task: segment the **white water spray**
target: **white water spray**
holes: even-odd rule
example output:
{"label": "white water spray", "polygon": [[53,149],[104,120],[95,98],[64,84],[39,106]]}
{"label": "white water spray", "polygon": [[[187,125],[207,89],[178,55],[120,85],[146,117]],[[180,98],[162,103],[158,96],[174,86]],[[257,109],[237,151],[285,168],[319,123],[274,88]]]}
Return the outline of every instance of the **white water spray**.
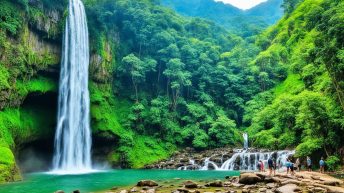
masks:
{"label": "white water spray", "polygon": [[58,103],[58,119],[57,128],[55,136],[55,149],[53,161],[53,172],[67,174],[80,173],[84,173],[91,170],[91,143],[90,120],[90,103],[88,87],[89,48],[88,30],[84,6],[81,0],[70,0],[68,16],[66,23],[65,32],[63,39],[63,47],[60,80],[59,96]]}

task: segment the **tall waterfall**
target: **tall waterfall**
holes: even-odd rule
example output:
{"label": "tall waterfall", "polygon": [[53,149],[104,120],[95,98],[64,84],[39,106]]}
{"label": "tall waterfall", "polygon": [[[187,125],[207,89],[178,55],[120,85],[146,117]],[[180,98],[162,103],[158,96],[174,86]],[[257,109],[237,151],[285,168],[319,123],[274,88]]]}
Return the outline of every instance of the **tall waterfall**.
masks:
{"label": "tall waterfall", "polygon": [[63,39],[63,47],[60,80],[59,96],[58,103],[58,120],[55,138],[55,149],[53,161],[54,171],[65,173],[81,173],[91,170],[91,143],[90,120],[90,103],[88,87],[89,48],[88,30],[84,6],[81,0],[70,0],[68,15],[66,22],[65,33]]}
{"label": "tall waterfall", "polygon": [[249,145],[248,144],[248,134],[247,133],[243,133],[244,143],[244,149],[248,149]]}

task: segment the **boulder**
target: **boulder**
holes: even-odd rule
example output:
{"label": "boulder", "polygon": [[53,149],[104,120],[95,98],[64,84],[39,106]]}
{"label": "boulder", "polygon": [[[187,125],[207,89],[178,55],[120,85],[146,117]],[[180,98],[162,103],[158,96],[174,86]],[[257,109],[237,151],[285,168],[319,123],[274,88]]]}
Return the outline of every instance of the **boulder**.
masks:
{"label": "boulder", "polygon": [[221,180],[217,180],[213,182],[211,182],[209,183],[204,186],[211,187],[223,187],[223,184]]}
{"label": "boulder", "polygon": [[181,193],[189,193],[189,190],[184,188],[178,188],[177,191]]}
{"label": "boulder", "polygon": [[155,189],[150,189],[145,192],[147,193],[155,193],[156,192]]}
{"label": "boulder", "polygon": [[224,182],[223,185],[225,187],[229,187],[233,184],[232,183],[227,181],[228,182]]}
{"label": "boulder", "polygon": [[264,180],[265,183],[271,183],[276,181],[271,177],[265,177]]}
{"label": "boulder", "polygon": [[276,187],[276,184],[274,183],[267,183],[266,186],[271,189]]}
{"label": "boulder", "polygon": [[192,188],[190,189],[194,188],[197,188],[198,186],[198,184],[192,181],[185,181],[184,184],[185,188]]}
{"label": "boulder", "polygon": [[158,183],[154,182],[156,181],[150,180],[142,180],[138,182],[137,185],[138,186],[142,187],[143,186],[150,186],[148,187],[158,186]]}
{"label": "boulder", "polygon": [[313,190],[313,192],[319,193],[323,193],[327,192],[326,189],[319,187],[315,187]]}
{"label": "boulder", "polygon": [[294,184],[287,184],[285,185],[280,187],[276,189],[276,192],[279,193],[292,193],[297,192],[301,190],[300,187]]}
{"label": "boulder", "polygon": [[284,181],[281,183],[282,185],[291,184],[300,185],[298,186],[302,185],[306,185],[305,184],[304,182],[291,179],[287,179],[289,180]]}
{"label": "boulder", "polygon": [[260,177],[253,173],[244,173],[240,175],[239,179],[239,183],[244,184],[255,184],[262,181],[262,179]]}
{"label": "boulder", "polygon": [[344,193],[344,188],[340,187],[333,186],[329,186],[320,184],[314,184],[314,186],[323,188],[327,190],[327,193]]}
{"label": "boulder", "polygon": [[341,183],[337,180],[325,180],[321,182],[322,184],[332,186],[339,186],[340,184]]}
{"label": "boulder", "polygon": [[239,188],[244,186],[244,184],[236,183],[232,183],[232,186],[235,187]]}

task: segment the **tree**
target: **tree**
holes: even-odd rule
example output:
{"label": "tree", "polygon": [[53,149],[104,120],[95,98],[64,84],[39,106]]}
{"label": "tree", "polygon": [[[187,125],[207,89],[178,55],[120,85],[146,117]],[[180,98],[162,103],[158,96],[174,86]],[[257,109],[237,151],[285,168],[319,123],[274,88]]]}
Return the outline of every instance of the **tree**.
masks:
{"label": "tree", "polygon": [[166,69],[163,73],[168,79],[167,83],[167,87],[169,84],[171,89],[172,89],[173,107],[174,111],[176,108],[178,99],[180,95],[181,89],[184,87],[191,86],[191,82],[190,78],[191,76],[190,72],[184,70],[185,64],[181,62],[181,60],[177,58],[175,58],[170,60],[167,64],[167,68]]}
{"label": "tree", "polygon": [[132,84],[134,88],[135,92],[136,100],[138,103],[138,84],[139,84],[145,81],[146,75],[147,72],[155,70],[156,62],[154,59],[147,58],[143,61],[141,60],[133,54],[129,54],[129,55],[123,58],[122,62],[124,66],[121,66],[120,71],[122,71],[122,72],[130,75]]}

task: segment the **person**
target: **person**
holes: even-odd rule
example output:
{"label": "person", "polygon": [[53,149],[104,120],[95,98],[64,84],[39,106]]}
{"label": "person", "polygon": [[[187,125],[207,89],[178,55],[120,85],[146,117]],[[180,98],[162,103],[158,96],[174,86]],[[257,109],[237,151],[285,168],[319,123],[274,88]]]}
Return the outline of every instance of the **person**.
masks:
{"label": "person", "polygon": [[261,171],[264,172],[265,172],[265,168],[264,163],[265,162],[261,161]]}
{"label": "person", "polygon": [[320,169],[320,173],[324,173],[325,167],[325,162],[323,157],[322,156],[320,162],[319,160]]}
{"label": "person", "polygon": [[294,169],[294,163],[290,161],[290,172],[292,176],[295,174]]}
{"label": "person", "polygon": [[289,173],[290,169],[290,162],[288,158],[287,158],[286,162],[287,174]]}
{"label": "person", "polygon": [[272,174],[273,171],[275,176],[275,167],[273,159],[270,157],[268,160],[269,175],[270,177]]}
{"label": "person", "polygon": [[260,172],[261,170],[261,160],[259,160],[257,164],[257,168]]}
{"label": "person", "polygon": [[313,171],[312,170],[312,162],[309,156],[307,156],[307,167],[309,172]]}
{"label": "person", "polygon": [[295,163],[295,166],[298,172],[300,172],[300,161],[298,157]]}

